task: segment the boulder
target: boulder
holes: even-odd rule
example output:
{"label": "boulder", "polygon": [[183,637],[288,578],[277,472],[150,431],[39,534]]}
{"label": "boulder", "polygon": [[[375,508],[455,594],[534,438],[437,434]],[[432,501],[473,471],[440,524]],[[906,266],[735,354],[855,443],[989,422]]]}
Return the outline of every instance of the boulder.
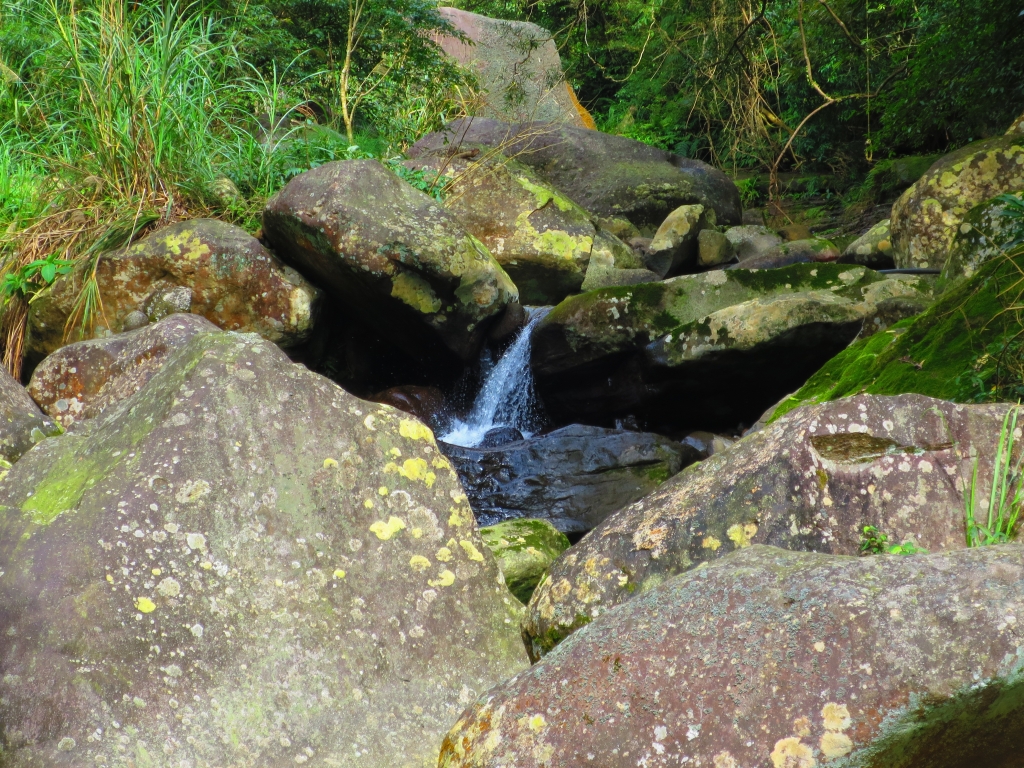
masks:
{"label": "boulder", "polygon": [[657,227],[670,212],[681,205],[699,203],[716,211],[718,224],[740,223],[741,208],[738,190],[725,174],[700,161],[681,157],[625,137],[570,126],[538,122],[513,125],[483,118],[466,118],[451,122],[443,131],[424,136],[408,150],[409,157],[416,158],[425,152],[446,150],[452,155],[478,148],[497,150],[530,166],[546,182],[595,216],[625,218],[640,229]]}
{"label": "boulder", "polygon": [[1022,114],[1011,126],[1008,130],[1006,135],[1024,135],[1024,114]]}
{"label": "boulder", "polygon": [[436,428],[447,420],[447,405],[444,393],[439,389],[435,387],[411,385],[402,385],[387,389],[370,397],[371,401],[388,405],[415,416],[424,423]]}
{"label": "boulder", "polygon": [[315,278],[346,313],[360,319],[414,358],[474,360],[489,321],[518,297],[513,283],[481,242],[463,229],[435,200],[402,180],[373,159],[330,162],[295,177],[267,203],[263,216],[264,235],[282,257]]}
{"label": "boulder", "polygon": [[803,224],[790,224],[780,228],[777,232],[786,242],[793,242],[811,239],[814,236],[808,226]]}
{"label": "boulder", "polygon": [[479,698],[449,731],[439,761],[440,768],[579,766],[667,768],[671,766],[810,768],[817,766],[871,766],[953,768],[975,765],[1008,768],[1020,766],[1019,722],[1024,715],[1024,657],[1016,618],[1024,608],[1024,549],[1016,544],[924,556],[851,558],[754,546],[701,569],[671,579],[583,629],[549,657]]}
{"label": "boulder", "polygon": [[635,285],[654,282],[658,282],[661,278],[658,274],[647,269],[626,269],[610,268],[591,264],[581,287],[581,291],[586,292],[608,287]]}
{"label": "boulder", "polygon": [[5,367],[0,366],[0,437],[0,472],[4,471],[37,443],[48,437],[60,434],[61,428],[42,413],[25,388],[12,377]]}
{"label": "boulder", "polygon": [[456,467],[479,523],[491,525],[507,519],[524,517],[548,520],[563,532],[589,531],[610,513],[648,494],[683,467],[697,459],[697,451],[659,435],[624,430],[574,425],[537,437],[492,448],[469,448],[442,443],[440,447]]}
{"label": "boulder", "polygon": [[483,243],[517,286],[521,302],[530,305],[554,304],[579,291],[589,264],[595,259],[611,268],[640,268],[644,264],[631,248],[613,235],[600,229],[586,211],[540,179],[528,166],[495,153],[487,153],[478,159],[448,157],[443,153],[424,154],[406,163],[408,167],[436,174],[449,189],[444,206],[466,230]]}
{"label": "boulder", "polygon": [[886,219],[874,225],[866,232],[846,247],[839,259],[839,263],[846,263],[859,264],[874,269],[891,269],[895,267],[892,252],[890,225],[890,220]]}
{"label": "boulder", "polygon": [[79,422],[96,417],[109,408],[118,405],[133,395],[161,369],[168,359],[198,334],[219,331],[217,327],[201,316],[188,314],[176,314],[137,330],[99,339],[93,339],[64,346],[46,358],[33,372],[28,389],[33,400],[55,421],[66,429]]}
{"label": "boulder", "polygon": [[698,266],[703,267],[710,267],[723,265],[735,259],[735,254],[731,243],[725,234],[712,229],[705,229],[698,234]]}
{"label": "boulder", "polygon": [[528,602],[536,586],[554,560],[569,547],[569,539],[548,521],[520,518],[506,521],[480,529],[481,537],[494,556],[511,592],[524,604]]}
{"label": "boulder", "polygon": [[473,72],[479,84],[483,103],[477,111],[481,116],[513,122],[536,120],[563,123],[583,128],[594,128],[592,117],[578,103],[564,77],[558,49],[550,32],[530,22],[496,19],[456,8],[441,7],[438,12],[464,39],[448,35],[438,37],[437,41],[442,50],[457,63]]}
{"label": "boulder", "polygon": [[837,261],[840,256],[839,251],[831,241],[818,238],[812,238],[782,243],[760,254],[742,261],[738,264],[728,268],[733,269],[774,269],[800,263],[816,263]]}
{"label": "boulder", "polygon": [[204,333],[194,337],[131,399],[26,454],[0,484],[0,698],[3,702],[5,766],[281,766],[305,763],[347,767],[433,766],[442,735],[468,701],[525,666],[515,601],[481,538],[456,477],[423,424],[389,407],[359,401],[326,379],[290,362],[278,348],[252,334]]}
{"label": "boulder", "polygon": [[670,213],[658,228],[648,248],[649,255],[646,261],[648,267],[663,277],[670,274],[678,274],[681,270],[694,271],[698,263],[698,236],[701,231],[715,227],[716,221],[715,211],[699,204],[681,206]]}
{"label": "boulder", "polygon": [[[240,228],[212,218],[179,222],[154,232],[131,246],[102,255],[97,262],[96,279],[103,310],[97,312],[90,338],[101,338],[140,326],[139,312],[153,322],[178,311],[199,314],[223,330],[255,332],[285,348],[306,340],[313,325],[313,308],[320,293],[294,270],[282,264],[264,245]],[[27,354],[41,358],[65,344],[65,327],[70,317],[76,314],[82,287],[80,275],[59,276],[51,288],[30,305]]]}
{"label": "boulder", "polygon": [[730,227],[725,230],[725,235],[732,245],[738,259],[742,261],[758,256],[770,250],[783,242],[782,238],[765,226],[744,224],[739,226]]}
{"label": "boulder", "polygon": [[967,213],[976,205],[1000,194],[1024,189],[1024,137],[1018,133],[973,143],[941,158],[915,183],[903,193],[892,209],[891,232],[896,265],[901,268],[943,268],[954,237]]}
{"label": "boulder", "polygon": [[873,525],[895,543],[910,541],[932,552],[964,547],[964,484],[972,475],[971,453],[978,453],[979,498],[988,498],[998,435],[1009,405],[958,405],[917,395],[886,397],[863,395],[795,411],[672,479],[647,497],[614,513],[552,566],[549,579],[535,592],[522,627],[536,657],[548,652],[569,633],[672,576],[758,542],[792,550],[857,555],[864,525]]}
{"label": "boulder", "polygon": [[[943,277],[948,280],[972,276],[983,263],[1003,254],[1014,245],[1024,240],[1024,218],[1006,215],[1010,206],[999,197],[978,204],[967,213],[953,238],[948,257],[943,268]],[[1024,192],[1017,192],[1018,200],[1024,199]]]}
{"label": "boulder", "polygon": [[914,277],[888,278],[858,266],[798,264],[775,270],[728,269],[672,278],[663,282],[598,290],[565,300],[540,321],[533,335],[531,356],[539,394],[554,420],[609,424],[634,414],[655,431],[723,430],[753,423],[765,409],[802,385],[818,368],[846,346],[862,331],[865,319],[873,321],[883,303],[898,297],[920,298],[928,288],[925,280]]}

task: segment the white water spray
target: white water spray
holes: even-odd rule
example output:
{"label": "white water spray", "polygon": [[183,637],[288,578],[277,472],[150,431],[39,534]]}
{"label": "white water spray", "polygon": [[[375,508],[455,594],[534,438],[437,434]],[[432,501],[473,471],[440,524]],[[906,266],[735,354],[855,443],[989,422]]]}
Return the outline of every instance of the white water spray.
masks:
{"label": "white water spray", "polygon": [[488,431],[498,427],[515,427],[526,437],[532,436],[537,416],[537,405],[532,372],[530,365],[531,335],[536,324],[547,314],[550,307],[528,308],[528,322],[521,330],[515,340],[491,369],[487,371],[470,413],[465,420],[455,419],[451,430],[440,438],[443,442],[466,447],[475,447],[479,445]]}

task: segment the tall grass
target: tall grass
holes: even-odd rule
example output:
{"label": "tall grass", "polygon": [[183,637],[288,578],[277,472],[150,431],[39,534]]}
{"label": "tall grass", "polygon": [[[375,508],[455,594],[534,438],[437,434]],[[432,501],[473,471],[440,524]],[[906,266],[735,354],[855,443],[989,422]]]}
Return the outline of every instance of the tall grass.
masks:
{"label": "tall grass", "polygon": [[1014,460],[1013,456],[1017,438],[1017,425],[1019,408],[1011,408],[1005,415],[996,444],[988,503],[984,510],[985,519],[982,523],[982,512],[979,507],[978,457],[974,459],[972,473],[969,483],[965,483],[964,495],[966,542],[969,547],[981,546],[1008,542],[1016,536],[1018,522],[1024,503],[1024,480],[1022,476],[1023,454]]}

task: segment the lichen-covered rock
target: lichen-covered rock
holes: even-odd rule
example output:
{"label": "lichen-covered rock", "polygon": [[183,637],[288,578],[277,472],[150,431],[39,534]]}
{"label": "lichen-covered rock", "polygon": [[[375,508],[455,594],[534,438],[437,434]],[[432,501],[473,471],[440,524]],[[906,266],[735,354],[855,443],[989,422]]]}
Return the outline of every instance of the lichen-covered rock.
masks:
{"label": "lichen-covered rock", "polygon": [[516,624],[519,610],[481,538],[456,477],[423,424],[391,408],[357,400],[326,379],[294,364],[276,347],[252,334],[217,333],[194,336],[133,398],[59,437],[45,441],[17,463],[0,485],[0,694],[3,704],[4,766],[281,766],[302,763],[358,767],[433,766],[442,734],[469,700],[526,664]]}
{"label": "lichen-covered rock", "polygon": [[475,357],[488,322],[518,296],[513,283],[481,242],[463,229],[441,205],[371,159],[331,162],[296,176],[267,203],[263,216],[264,234],[282,257],[313,277],[349,315],[367,323],[414,358],[448,355],[465,361]]}
{"label": "lichen-covered rock", "polygon": [[424,136],[409,149],[410,158],[445,149],[452,155],[482,147],[503,152],[530,166],[541,178],[596,216],[625,218],[639,228],[656,228],[670,212],[681,205],[699,203],[716,211],[718,224],[740,223],[741,208],[738,190],[724,173],[700,161],[684,158],[625,137],[569,126],[539,122],[514,125],[483,118],[453,120],[443,131]]}
{"label": "lichen-covered rock", "polygon": [[4,366],[0,366],[0,472],[4,471],[27,451],[43,439],[61,433],[61,428],[42,413],[25,388],[11,376]]}
{"label": "lichen-covered rock", "polygon": [[830,241],[818,238],[811,238],[784,242],[766,251],[742,261],[728,269],[775,269],[799,263],[831,262],[839,260],[840,254],[836,246]]}
{"label": "lichen-covered rock", "polygon": [[842,263],[860,264],[873,269],[890,269],[895,266],[892,249],[890,219],[885,219],[872,226],[869,230],[847,246],[839,260]]}
{"label": "lichen-covered rock", "polygon": [[570,546],[568,538],[547,520],[527,519],[521,518],[509,520],[480,529],[481,537],[494,556],[511,592],[524,604],[528,602],[536,586],[553,561]]}
{"label": "lichen-covered rock", "polygon": [[850,558],[756,546],[672,579],[582,629],[544,660],[479,698],[447,734],[439,768],[540,768],[546,766],[761,768],[878,768],[962,768],[973,765],[1014,768],[1020,765],[1019,723],[1024,715],[1024,640],[1017,618],[1024,609],[1024,546],[1007,545],[923,556]]}
{"label": "lichen-covered rock", "polygon": [[979,498],[988,496],[996,443],[1008,405],[958,405],[917,395],[891,397],[861,396],[798,410],[679,475],[648,496],[613,514],[552,566],[547,580],[536,590],[523,623],[524,635],[530,638],[534,657],[548,652],[569,633],[668,578],[756,542],[788,549],[850,555],[858,554],[863,526],[874,525],[896,544],[909,540],[932,552],[965,546],[963,483],[972,476],[971,451],[978,454]]}
{"label": "lichen-covered rock", "polygon": [[[286,348],[306,340],[313,325],[313,306],[320,292],[295,271],[285,266],[257,240],[237,226],[213,219],[197,219],[177,223],[158,230],[129,247],[101,255],[96,273],[103,311],[97,311],[91,338],[100,338],[134,328],[134,314],[140,312],[154,321],[178,311],[201,315],[221,329],[256,333]],[[64,345],[67,319],[75,313],[82,286],[78,276],[58,277],[50,291],[31,303],[27,352],[41,358]]]}
{"label": "lichen-covered rock", "polygon": [[752,424],[768,407],[803,384],[810,375],[853,340],[870,317],[873,330],[880,305],[898,297],[920,297],[927,288],[923,279],[914,277],[886,278],[862,267],[831,264],[800,264],[775,270],[720,270],[642,285],[601,289],[565,300],[540,321],[532,338],[532,363],[540,393],[550,413],[559,420],[587,421],[635,416],[654,430],[733,429],[737,423]]}
{"label": "lichen-covered rock", "polygon": [[465,41],[449,35],[439,36],[437,41],[442,50],[454,60],[474,73],[482,90],[483,103],[479,113],[483,116],[513,122],[534,120],[560,122],[583,128],[587,126],[564,77],[558,49],[550,32],[530,22],[496,19],[456,8],[438,8],[439,15],[465,37]]}
{"label": "lichen-covered rock", "polygon": [[973,277],[953,286],[917,317],[904,319],[882,332],[857,341],[828,361],[774,411],[773,419],[803,404],[822,402],[864,392],[873,394],[892,395],[911,392],[954,401],[973,401],[979,393],[972,380],[977,377],[988,383],[994,373],[994,363],[989,352],[1017,337],[1021,327],[1013,311],[1008,311],[1020,301],[1019,274],[1024,265],[1024,257],[992,260],[984,264]]}
{"label": "lichen-covered rock", "polygon": [[[1005,201],[996,198],[979,204],[967,213],[954,236],[942,274],[945,279],[955,279],[972,276],[983,263],[1004,254],[1013,244],[1024,240],[1024,219],[1006,215],[1008,207]],[[1024,199],[1024,192],[1016,192],[1017,199]]]}
{"label": "lichen-covered rock", "polygon": [[782,238],[765,226],[744,224],[726,229],[724,234],[732,244],[737,257],[741,261],[748,260],[770,250],[783,242]]}
{"label": "lichen-covered rock", "polygon": [[66,429],[75,423],[96,417],[109,407],[119,404],[134,394],[161,369],[169,357],[185,345],[197,334],[215,332],[220,329],[199,315],[176,314],[132,332],[70,344],[49,355],[34,371],[28,387],[32,399],[55,421]]}
{"label": "lichen-covered rock", "polygon": [[943,268],[953,239],[967,213],[976,205],[1002,193],[1013,192],[1024,188],[1024,140],[1021,135],[1014,134],[976,142],[941,158],[919,180],[903,193],[892,209],[891,229],[895,263],[900,268],[916,267]]}
{"label": "lichen-covered rock", "polygon": [[624,269],[604,267],[591,264],[581,287],[581,291],[586,292],[608,287],[635,285],[646,283],[656,282],[661,279],[658,274],[647,269]]}
{"label": "lichen-covered rock", "polygon": [[695,449],[656,434],[581,425],[572,425],[533,438],[489,448],[470,448],[442,443],[441,448],[457,469],[473,509],[481,523],[488,525],[510,518],[524,517],[550,520],[560,531],[576,532],[590,530],[609,514],[644,496],[699,457]]}
{"label": "lichen-covered rock", "polygon": [[1007,135],[1024,135],[1024,114],[1022,114],[1010,127],[1007,132]]}
{"label": "lichen-covered rock", "polygon": [[706,229],[700,232],[698,236],[698,264],[702,267],[710,267],[725,264],[731,261],[735,258],[734,250],[731,242],[724,234],[716,230]]}
{"label": "lichen-covered rock", "polygon": [[495,153],[486,153],[481,159],[449,158],[443,152],[427,153],[407,162],[408,167],[440,175],[440,183],[450,186],[444,206],[467,231],[482,242],[515,283],[521,302],[531,305],[551,305],[580,290],[589,265],[593,260],[607,268],[630,269],[642,268],[643,263],[630,247],[613,235],[600,229],[585,210],[539,178],[528,166]]}
{"label": "lichen-covered rock", "polygon": [[648,247],[649,255],[646,262],[651,269],[662,275],[677,274],[682,270],[693,271],[697,265],[698,255],[698,236],[701,231],[716,226],[716,212],[700,204],[681,206],[672,211],[661,224]]}

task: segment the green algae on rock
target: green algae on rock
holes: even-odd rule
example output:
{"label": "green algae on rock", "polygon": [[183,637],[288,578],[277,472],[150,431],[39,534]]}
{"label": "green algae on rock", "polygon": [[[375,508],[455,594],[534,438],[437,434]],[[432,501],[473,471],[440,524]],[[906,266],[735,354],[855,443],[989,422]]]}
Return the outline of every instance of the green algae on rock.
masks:
{"label": "green algae on rock", "polygon": [[528,602],[536,586],[553,561],[570,546],[568,538],[547,520],[519,518],[480,528],[481,537],[494,556],[510,590],[524,604]]}
{"label": "green algae on rock", "polygon": [[263,217],[265,235],[281,256],[316,279],[346,314],[372,326],[376,332],[416,359],[450,357],[453,363],[474,359],[489,323],[518,295],[514,284],[482,243],[466,231],[432,198],[408,184],[374,160],[352,160],[328,163],[296,176],[266,204]]}
{"label": "green algae on rock", "polygon": [[[103,254],[98,261],[96,276],[103,310],[97,313],[90,338],[100,338],[138,327],[131,322],[140,313],[155,321],[174,311],[198,313],[224,331],[255,332],[285,348],[303,342],[312,330],[314,305],[320,292],[294,270],[284,265],[257,240],[239,227],[214,219],[197,219],[179,222],[156,231],[127,248]],[[26,353],[39,359],[65,345],[65,325],[77,309],[81,283],[74,275],[58,277],[53,286],[30,304]],[[179,300],[171,310],[159,306],[170,292]]]}
{"label": "green algae on rock", "polygon": [[308,761],[337,766],[432,766],[444,731],[472,698],[526,666],[517,622],[521,611],[482,540],[458,480],[425,425],[396,409],[358,400],[256,336],[217,332],[195,335],[128,401],[29,451],[0,484],[0,696],[4,703],[4,768],[36,766],[281,765]]}
{"label": "green algae on rock", "polygon": [[536,659],[580,627],[670,577],[757,542],[789,549],[851,555],[858,554],[863,525],[874,525],[896,541],[913,541],[931,552],[964,547],[963,481],[971,475],[971,451],[979,459],[979,497],[987,497],[997,438],[1008,405],[959,405],[914,394],[895,397],[861,396],[800,409],[678,474],[645,498],[608,516],[603,523],[556,561],[532,597],[522,628]]}
{"label": "green algae on rock", "polygon": [[919,556],[841,557],[754,545],[697,570],[675,577],[586,626],[539,663],[477,699],[446,736],[439,768],[483,768],[599,765],[603,768],[667,768],[675,766],[809,768],[840,765],[844,768],[965,768],[972,765],[1011,768],[1020,766],[1019,724],[1024,716],[1024,651],[1017,617],[1024,611],[1024,546],[1006,545]]}
{"label": "green algae on rock", "polygon": [[[1008,247],[1024,240],[1024,220],[1006,215],[1009,206],[1001,196],[978,204],[966,214],[953,239],[942,275],[944,279],[951,280],[972,276],[983,263],[1006,254]],[[1015,196],[1019,199],[1024,199],[1024,192],[1018,191]]]}

